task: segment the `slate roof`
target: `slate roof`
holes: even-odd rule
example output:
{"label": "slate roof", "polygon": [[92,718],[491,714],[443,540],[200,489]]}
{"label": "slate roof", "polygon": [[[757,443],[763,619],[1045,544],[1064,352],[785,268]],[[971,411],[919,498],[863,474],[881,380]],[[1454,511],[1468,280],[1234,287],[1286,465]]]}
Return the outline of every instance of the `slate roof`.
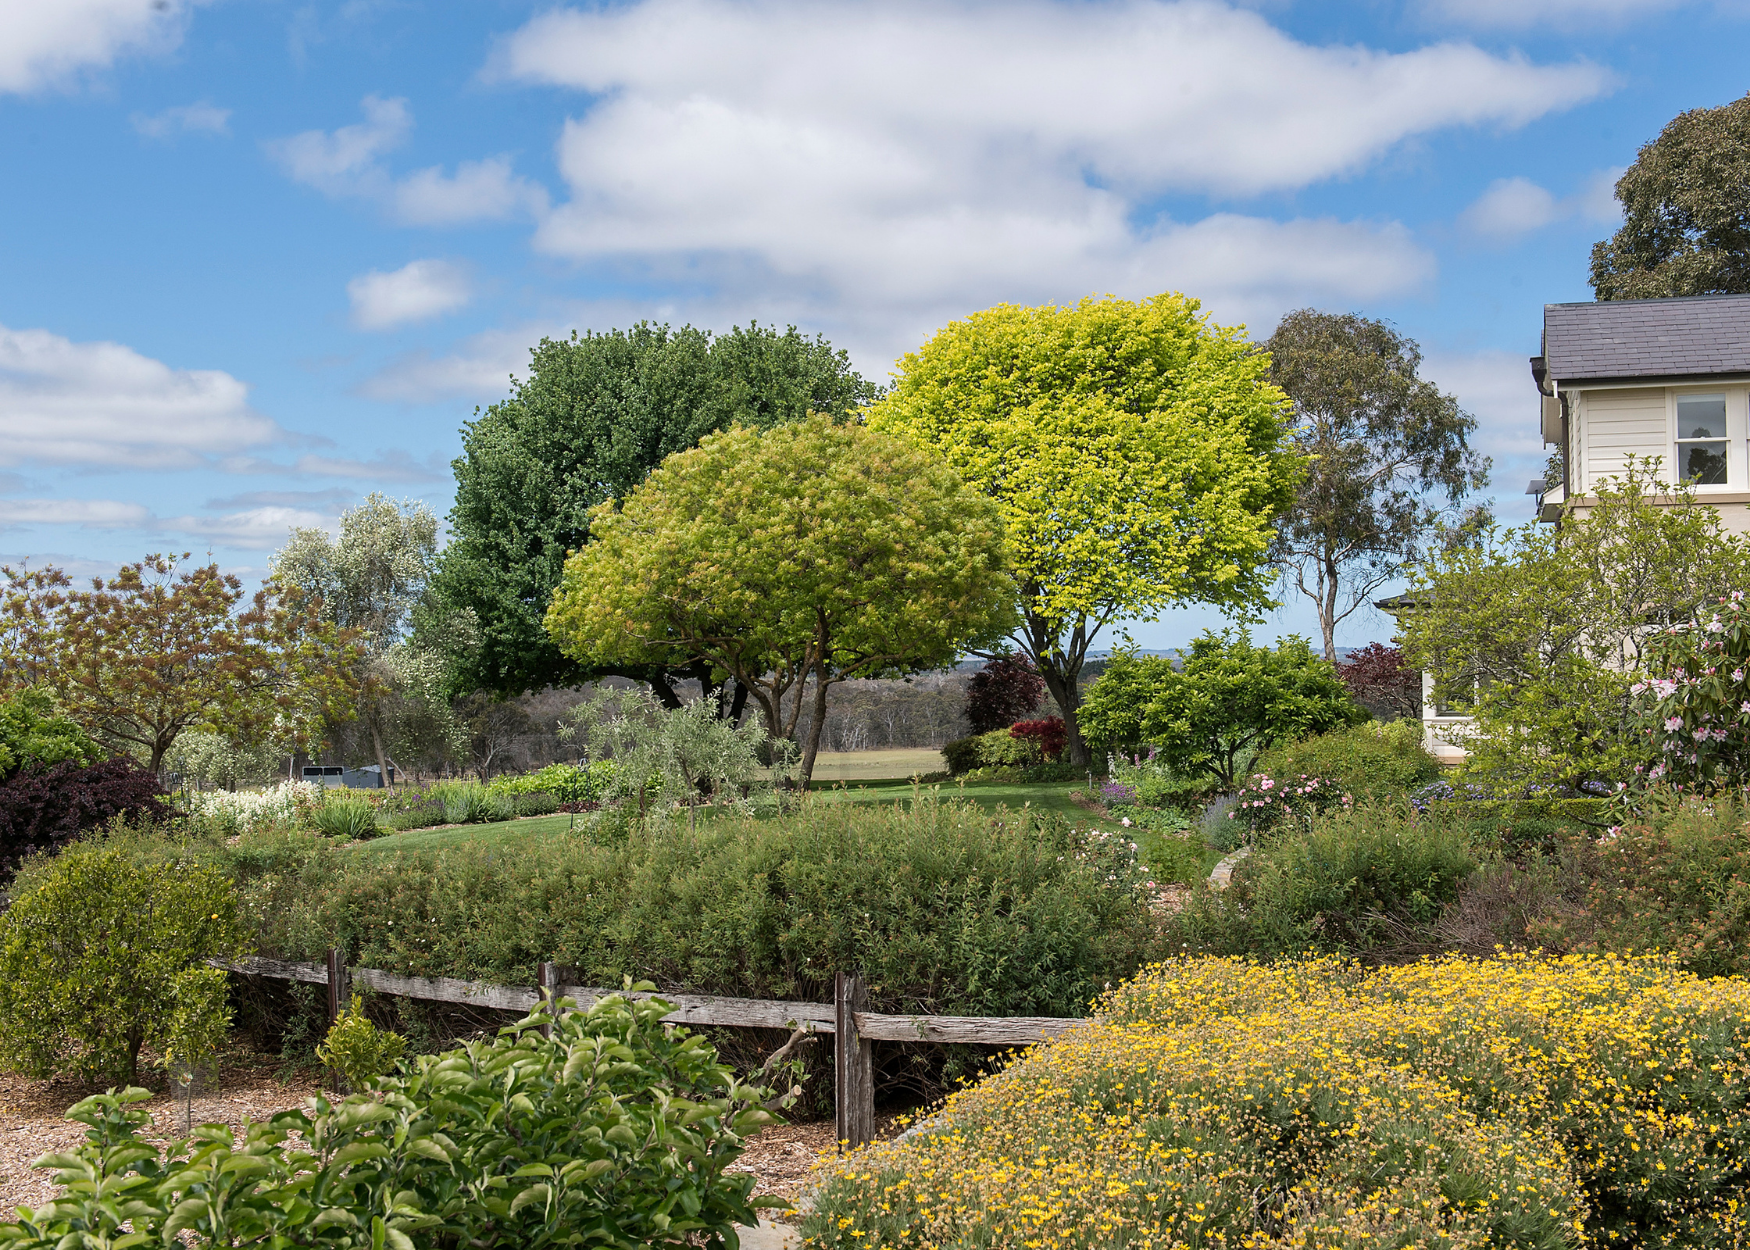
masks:
{"label": "slate roof", "polygon": [[1750,295],[1715,295],[1709,296],[1544,305],[1544,351],[1549,374],[1564,384],[1575,381],[1643,377],[1665,377],[1750,373]]}

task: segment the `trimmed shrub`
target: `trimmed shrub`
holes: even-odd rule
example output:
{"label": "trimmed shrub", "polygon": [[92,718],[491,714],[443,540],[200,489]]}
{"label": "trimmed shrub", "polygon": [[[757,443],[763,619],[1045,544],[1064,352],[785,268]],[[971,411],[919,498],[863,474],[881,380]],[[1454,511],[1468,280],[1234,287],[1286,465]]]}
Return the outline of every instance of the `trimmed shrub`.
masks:
{"label": "trimmed shrub", "polygon": [[1034,762],[1056,762],[1066,744],[1066,727],[1061,717],[1054,716],[1035,720],[1019,721],[1009,727],[1010,737],[1026,742],[1035,754]]}
{"label": "trimmed shrub", "polygon": [[137,863],[121,849],[74,845],[51,860],[33,861],[19,877],[15,897],[0,921],[0,1062],[37,1078],[63,1072],[83,1077],[134,1080],[142,1047],[163,1048],[176,1037],[202,1031],[178,1017],[178,977],[213,957],[239,957],[249,946],[233,892],[223,873],[197,864]]}
{"label": "trimmed shrub", "polygon": [[603,760],[585,766],[567,763],[554,763],[531,773],[495,778],[487,787],[490,793],[501,796],[510,796],[540,793],[549,794],[560,804],[599,803],[616,775],[614,763]]}
{"label": "trimmed shrub", "polygon": [[765,820],[726,816],[687,831],[650,827],[612,845],[565,834],[489,846],[451,845],[440,851],[313,849],[301,863],[238,871],[262,918],[262,951],[286,959],[309,959],[335,944],[357,964],[412,974],[531,984],[542,959],[573,965],[588,984],[615,985],[627,974],[656,978],[665,989],[777,999],[828,1000],[837,970],[863,968],[880,1010],[997,1015],[1079,1015],[1103,985],[1147,960],[1158,932],[1144,872],[1131,845],[1078,832],[1063,818],[1026,809],[992,817],[974,804],[925,798],[906,810],[811,802],[798,814]]}
{"label": "trimmed shrub", "polygon": [[1401,807],[1364,804],[1314,821],[1308,829],[1264,843],[1237,866],[1230,889],[1196,895],[1169,922],[1169,945],[1196,952],[1277,956],[1309,950],[1326,950],[1367,956],[1396,954],[1406,941],[1419,940],[1433,946],[1432,927],[1477,866],[1464,821],[1444,813],[1422,815]]}
{"label": "trimmed shrub", "polygon": [[972,735],[948,742],[941,750],[950,774],[956,776],[964,774],[981,767],[980,735]]}
{"label": "trimmed shrub", "polygon": [[529,817],[553,814],[560,810],[560,803],[552,794],[544,792],[528,792],[511,796],[511,804],[514,815],[518,817]]}
{"label": "trimmed shrub", "polygon": [[1420,720],[1401,720],[1390,722],[1367,722],[1280,746],[1262,753],[1254,764],[1252,772],[1267,775],[1279,783],[1303,777],[1317,778],[1356,799],[1410,794],[1438,778],[1442,769],[1435,757],[1425,749]]}
{"label": "trimmed shrub", "polygon": [[1030,1052],[1005,1071],[954,1097],[913,1134],[844,1157],[817,1193],[802,1228],[811,1245],[833,1248],[905,1245],[1001,1246],[1500,1247],[1564,1250],[1596,1245],[1733,1248],[1746,1240],[1742,1179],[1750,1170],[1746,1077],[1750,1072],[1750,984],[1699,980],[1660,960],[1507,958],[1447,959],[1360,975],[1338,960],[1299,960],[1263,968],[1241,960],[1181,959],[1146,971],[1101,1004],[1102,1020]]}
{"label": "trimmed shrub", "polygon": [[747,1136],[772,1117],[759,1106],[768,1091],[739,1083],[702,1037],[660,1023],[672,1005],[653,998],[635,1003],[613,994],[583,1012],[566,1012],[543,1039],[533,1017],[489,1040],[419,1060],[412,1074],[377,1079],[374,1090],[335,1103],[320,1094],[304,1109],[246,1125],[240,1141],[223,1125],[198,1129],[190,1152],[144,1140],[150,1117],[135,1106],[150,1096],[141,1088],[85,1099],[69,1115],[90,1127],[86,1142],[50,1159],[65,1192],[59,1200],[0,1227],[0,1243],[23,1250],[75,1245],[241,1245],[373,1247],[377,1250],[587,1246],[732,1245],[735,1225],[757,1223],[757,1207],[782,1201],[750,1198],[754,1176],[729,1170]]}
{"label": "trimmed shrub", "polygon": [[139,822],[167,821],[173,813],[155,774],[120,756],[88,765],[72,757],[46,767],[27,765],[0,782],[0,873],[11,872],[29,854],[61,848],[82,833],[119,818]]}
{"label": "trimmed shrub", "polygon": [[357,1091],[369,1088],[400,1059],[405,1049],[406,1039],[399,1033],[378,1028],[365,1011],[361,997],[354,994],[349,1006],[342,1010],[316,1049],[316,1058],[344,1082],[348,1090]]}

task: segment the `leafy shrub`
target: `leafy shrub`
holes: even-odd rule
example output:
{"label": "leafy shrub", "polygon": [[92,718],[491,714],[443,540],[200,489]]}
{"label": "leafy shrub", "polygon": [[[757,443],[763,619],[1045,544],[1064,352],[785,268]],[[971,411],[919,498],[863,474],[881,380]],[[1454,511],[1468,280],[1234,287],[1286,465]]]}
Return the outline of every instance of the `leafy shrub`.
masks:
{"label": "leafy shrub", "polygon": [[149,1117],[134,1106],[150,1095],[137,1089],[85,1099],[69,1115],[90,1126],[86,1143],[46,1161],[64,1188],[63,1197],[0,1227],[0,1244],[22,1250],[74,1245],[243,1245],[373,1247],[379,1250],[644,1245],[725,1244],[735,1225],[757,1223],[757,1207],[777,1200],[749,1200],[753,1175],[729,1172],[746,1135],[771,1118],[758,1104],[767,1091],[739,1084],[702,1038],[660,1023],[670,1004],[612,995],[585,1012],[566,1012],[545,1040],[529,1019],[490,1040],[419,1060],[410,1074],[378,1079],[375,1090],[334,1103],[319,1095],[304,1109],[245,1125],[241,1141],[224,1125],[201,1125],[186,1155],[142,1139]]}
{"label": "leafy shrub", "polygon": [[1743,591],[1736,591],[1697,613],[1697,620],[1656,633],[1646,645],[1649,678],[1632,685],[1639,720],[1656,753],[1652,769],[1636,766],[1641,782],[1673,785],[1690,792],[1711,793],[1723,787],[1741,787],[1750,783],[1750,718],[1743,713],[1750,701],[1750,618]]}
{"label": "leafy shrub", "polygon": [[[195,864],[135,864],[119,848],[74,845],[51,860],[34,862],[20,875],[11,907],[0,918],[0,1061],[35,1077],[59,1073],[134,1080],[142,1047],[162,1049],[173,1036],[197,1031],[187,1021],[177,1022],[177,977],[212,957],[242,955],[248,943],[231,886],[221,871]],[[197,987],[190,984],[182,993],[184,1004]]]}
{"label": "leafy shrub", "polygon": [[838,1163],[802,1226],[812,1245],[1303,1246],[1515,1246],[1551,1250],[1596,1245],[1732,1247],[1745,1239],[1741,1179],[1750,1169],[1750,1118],[1743,1115],[1750,1064],[1750,984],[1700,981],[1660,960],[1506,958],[1446,959],[1359,975],[1337,960],[1300,960],[1263,968],[1240,960],[1184,959],[1148,970],[1105,1000],[1101,1021],[1033,1051],[1002,1073],[954,1096],[933,1120],[899,1142],[868,1147]]}
{"label": "leafy shrub", "polygon": [[1380,719],[1420,721],[1422,711],[1422,672],[1408,664],[1401,649],[1373,642],[1366,647],[1354,652],[1336,666],[1338,676],[1355,700]]}
{"label": "leafy shrub", "polygon": [[552,794],[541,792],[529,792],[511,796],[511,804],[514,815],[518,817],[527,817],[547,815],[559,811],[560,803]]}
{"label": "leafy shrub", "polygon": [[313,811],[311,818],[314,828],[325,836],[351,840],[374,837],[380,832],[375,806],[367,801],[353,798],[331,798]]}
{"label": "leafy shrub", "polygon": [[601,760],[585,765],[554,763],[531,773],[496,778],[487,786],[492,794],[507,796],[538,793],[550,794],[559,804],[600,803],[613,780],[616,766],[610,761]]}
{"label": "leafy shrub", "polygon": [[1254,774],[1234,797],[1235,801],[1226,816],[1245,830],[1244,843],[1277,832],[1285,826],[1307,825],[1318,816],[1353,805],[1353,796],[1333,780],[1303,775],[1279,781],[1267,774]]}
{"label": "leafy shrub", "polygon": [[1363,954],[1394,951],[1410,933],[1426,934],[1477,866],[1464,822],[1446,813],[1423,815],[1395,807],[1364,803],[1313,821],[1309,827],[1264,843],[1237,867],[1229,890],[1196,896],[1171,919],[1169,942],[1193,952],[1240,953],[1273,956],[1317,949]]}
{"label": "leafy shrub", "polygon": [[0,777],[24,768],[43,770],[60,764],[91,765],[103,760],[108,754],[73,721],[56,715],[53,697],[45,690],[26,688],[0,699]]}
{"label": "leafy shrub", "polygon": [[304,781],[286,781],[260,791],[221,791],[193,794],[187,799],[190,815],[213,825],[226,835],[257,832],[275,828],[290,829],[309,822],[315,810],[324,800],[325,791],[319,785]]}
{"label": "leafy shrub", "polygon": [[320,1062],[344,1081],[348,1089],[355,1091],[368,1088],[400,1059],[405,1049],[406,1040],[401,1034],[379,1028],[370,1019],[359,996],[354,995],[349,1006],[342,1010],[317,1048],[316,1055]]}
{"label": "leafy shrub", "polygon": [[780,999],[830,999],[835,971],[863,968],[883,1009],[967,1014],[1078,1015],[1105,983],[1138,967],[1153,948],[1157,926],[1133,851],[1078,832],[1063,818],[1028,810],[993,818],[975,805],[926,797],[907,810],[814,802],[795,815],[762,820],[725,815],[689,835],[682,829],[652,828],[617,843],[561,834],[488,847],[359,851],[316,846],[301,863],[238,873],[261,915],[263,951],[285,959],[315,959],[329,945],[344,946],[357,964],[417,975],[469,977],[511,984],[532,984],[540,960],[574,965],[588,984],[615,985],[627,974],[656,977],[666,989]]}
{"label": "leafy shrub", "polygon": [[1366,712],[1349,695],[1329,664],[1313,652],[1306,640],[1290,636],[1273,648],[1254,646],[1246,633],[1231,634],[1208,632],[1196,638],[1182,660],[1117,652],[1089,691],[1080,716],[1086,737],[1115,751],[1146,745],[1158,748],[1160,761],[1182,776],[1205,776],[1232,790],[1257,751],[1368,718]]}
{"label": "leafy shrub", "polygon": [[1720,797],[1710,802],[1687,802],[1655,815],[1649,822],[1628,825],[1589,846],[1586,867],[1590,885],[1584,911],[1542,917],[1534,925],[1534,938],[1565,948],[1631,952],[1667,952],[1687,970],[1703,976],[1750,975],[1750,829],[1743,804]]}
{"label": "leafy shrub", "polygon": [[969,679],[966,695],[966,711],[968,722],[975,735],[1007,728],[1038,708],[1045,696],[1045,682],[1025,656],[1004,656],[989,661]]}
{"label": "leafy shrub", "polygon": [[1056,762],[1064,747],[1066,740],[1066,730],[1062,717],[1052,716],[1046,718],[1017,722],[1009,727],[1011,737],[1027,742],[1035,754],[1033,762]]}
{"label": "leafy shrub", "polygon": [[951,775],[962,775],[980,767],[982,751],[980,745],[981,735],[972,735],[948,742],[941,750]]}
{"label": "leafy shrub", "polygon": [[88,765],[71,758],[46,767],[24,766],[0,783],[0,872],[13,870],[26,855],[63,846],[81,833],[120,818],[141,821],[165,821],[173,814],[155,774],[120,756]]}
{"label": "leafy shrub", "polygon": [[1268,775],[1279,783],[1304,776],[1319,778],[1356,798],[1406,795],[1440,777],[1440,763],[1424,746],[1420,720],[1401,720],[1392,722],[1368,722],[1278,746],[1261,754],[1253,766],[1253,772]]}

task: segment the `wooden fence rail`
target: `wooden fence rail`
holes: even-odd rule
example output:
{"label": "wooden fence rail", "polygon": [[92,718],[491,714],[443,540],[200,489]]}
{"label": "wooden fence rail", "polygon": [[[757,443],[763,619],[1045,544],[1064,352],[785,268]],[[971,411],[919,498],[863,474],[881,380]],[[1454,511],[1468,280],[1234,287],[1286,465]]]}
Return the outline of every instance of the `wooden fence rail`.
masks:
{"label": "wooden fence rail", "polygon": [[[963,1017],[883,1014],[868,1011],[867,987],[860,973],[838,973],[835,978],[835,1002],[821,1003],[665,993],[631,993],[632,998],[660,997],[676,1007],[663,1020],[679,1024],[800,1030],[834,1035],[835,1119],[838,1140],[854,1147],[872,1139],[874,1128],[873,1040],[994,1045],[1035,1044],[1083,1022],[1078,1018],[1032,1017]],[[574,984],[568,977],[574,970],[555,963],[541,963],[536,987],[509,986],[447,978],[410,977],[376,969],[347,967],[342,953],[331,948],[324,963],[291,962],[257,957],[236,961],[211,961],[214,966],[239,974],[325,985],[330,1020],[344,1008],[356,988],[401,997],[528,1013],[550,998],[572,998],[581,1009],[618,990]]]}

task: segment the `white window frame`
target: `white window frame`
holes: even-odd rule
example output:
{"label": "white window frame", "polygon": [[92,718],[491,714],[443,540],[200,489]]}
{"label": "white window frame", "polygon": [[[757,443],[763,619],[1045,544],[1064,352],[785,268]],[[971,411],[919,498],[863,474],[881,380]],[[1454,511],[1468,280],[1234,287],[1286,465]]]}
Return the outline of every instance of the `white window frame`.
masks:
{"label": "white window frame", "polygon": [[[1698,494],[1732,490],[1743,490],[1750,479],[1750,463],[1747,459],[1746,441],[1750,436],[1750,416],[1747,412],[1747,392],[1743,387],[1698,385],[1666,388],[1667,396],[1671,481],[1683,481],[1682,448],[1694,442],[1724,442],[1726,454],[1726,480],[1721,483],[1692,485]],[[1723,440],[1680,440],[1681,431],[1678,422],[1678,399],[1683,398],[1724,397],[1726,422]]]}

